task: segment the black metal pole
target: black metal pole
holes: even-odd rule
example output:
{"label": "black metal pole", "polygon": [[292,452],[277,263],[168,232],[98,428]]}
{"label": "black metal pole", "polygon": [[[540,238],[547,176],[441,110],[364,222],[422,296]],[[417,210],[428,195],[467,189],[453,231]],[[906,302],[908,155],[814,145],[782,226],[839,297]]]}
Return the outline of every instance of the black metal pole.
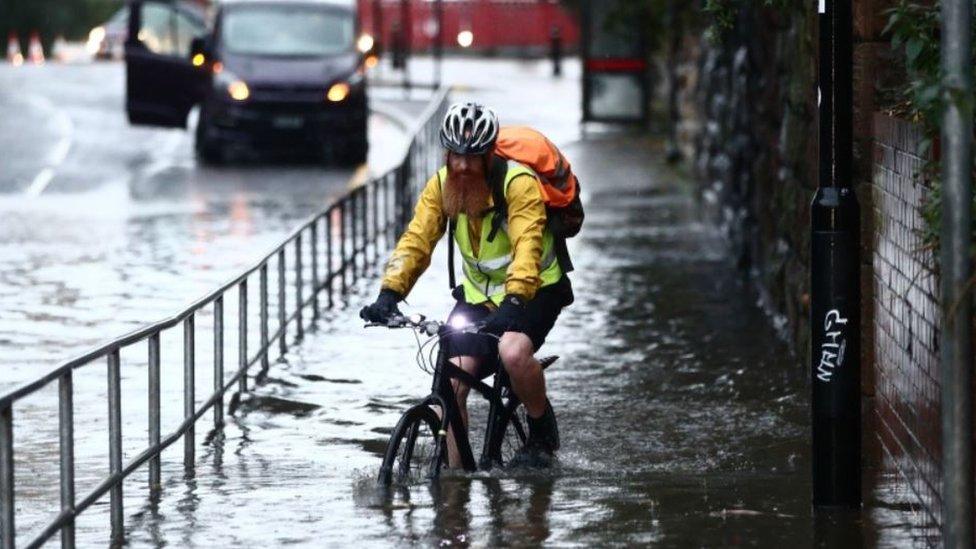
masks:
{"label": "black metal pole", "polygon": [[973,14],[971,0],[942,0],[942,65],[945,85],[951,90],[942,122],[942,165],[943,183],[941,255],[942,315],[941,368],[942,391],[941,410],[943,471],[943,545],[948,548],[974,547],[973,415],[972,404],[973,381],[972,296],[967,290],[972,274],[970,251],[972,235],[972,100],[973,96],[971,23]]}
{"label": "black metal pole", "polygon": [[373,0],[372,5],[372,20],[374,43],[374,51],[377,56],[382,56],[386,43],[383,26],[383,16],[381,0]]}
{"label": "black metal pole", "polygon": [[552,26],[550,33],[550,46],[551,50],[550,53],[553,66],[553,76],[558,77],[562,75],[562,67],[561,63],[562,59],[562,46],[561,29],[557,26]]}
{"label": "black metal pole", "polygon": [[434,79],[435,89],[440,88],[442,76],[442,66],[444,39],[443,0],[435,0],[434,5],[434,10],[437,27],[437,31],[434,40],[435,75]]}
{"label": "black metal pole", "polygon": [[853,34],[851,0],[820,0],[820,87],[820,186],[811,205],[812,236],[811,241],[812,417],[813,455],[813,504],[820,507],[859,507],[861,502],[860,353],[860,210],[852,185],[853,106],[852,101]]}
{"label": "black metal pole", "polygon": [[400,36],[402,41],[401,48],[403,75],[403,86],[406,90],[410,90],[411,84],[408,65],[410,55],[412,35],[411,19],[409,0],[401,0],[400,5]]}

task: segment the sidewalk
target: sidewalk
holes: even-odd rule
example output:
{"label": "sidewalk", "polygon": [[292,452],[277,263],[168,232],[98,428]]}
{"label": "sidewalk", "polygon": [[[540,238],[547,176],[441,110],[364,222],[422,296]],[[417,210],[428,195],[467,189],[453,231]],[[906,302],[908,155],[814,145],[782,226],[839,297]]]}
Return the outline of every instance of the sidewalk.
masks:
{"label": "sidewalk", "polygon": [[[224,438],[208,445],[192,482],[179,481],[175,465],[163,501],[146,507],[129,526],[132,546],[175,542],[182,546],[379,545],[406,544],[480,546],[507,544],[590,546],[647,544],[712,546],[757,543],[762,546],[813,545],[816,532],[809,508],[806,385],[733,269],[716,234],[695,220],[694,203],[680,177],[661,166],[658,148],[645,138],[612,138],[565,147],[585,186],[588,217],[583,234],[574,243],[576,303],[564,313],[544,350],[564,357],[547,375],[563,438],[560,469],[537,478],[465,477],[446,480],[435,489],[423,485],[385,499],[376,492],[373,480],[386,439],[401,410],[429,390],[429,377],[413,365],[414,341],[407,332],[363,331],[355,312],[376,293],[375,281],[298,345],[229,425]],[[442,245],[427,274],[411,296],[409,310],[443,318],[449,309]]]}

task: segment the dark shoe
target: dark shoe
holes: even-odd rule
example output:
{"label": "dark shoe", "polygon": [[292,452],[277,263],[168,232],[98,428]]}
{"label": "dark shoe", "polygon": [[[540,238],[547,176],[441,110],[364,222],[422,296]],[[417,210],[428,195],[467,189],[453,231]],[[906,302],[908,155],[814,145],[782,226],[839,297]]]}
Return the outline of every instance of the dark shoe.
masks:
{"label": "dark shoe", "polygon": [[509,467],[524,468],[534,468],[541,469],[551,467],[554,461],[553,451],[550,447],[539,441],[530,438],[523,447],[518,450],[509,462]]}
{"label": "dark shoe", "polygon": [[553,454],[560,446],[558,430],[555,416],[550,403],[547,402],[547,407],[544,415],[540,418],[527,417],[529,428],[529,437],[525,445],[516,452],[509,464],[515,467],[547,468],[551,466],[554,460]]}

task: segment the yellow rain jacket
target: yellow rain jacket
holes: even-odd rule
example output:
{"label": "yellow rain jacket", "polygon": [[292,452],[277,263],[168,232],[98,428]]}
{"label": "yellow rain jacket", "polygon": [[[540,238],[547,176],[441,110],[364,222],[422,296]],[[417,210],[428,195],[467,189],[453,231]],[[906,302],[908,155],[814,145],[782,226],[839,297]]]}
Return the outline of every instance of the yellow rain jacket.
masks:
{"label": "yellow rain jacket", "polygon": [[[512,261],[508,268],[504,286],[506,294],[514,294],[530,301],[543,283],[540,273],[546,227],[546,211],[538,180],[532,174],[520,174],[511,179],[505,189],[508,214],[507,233],[512,249]],[[420,276],[429,265],[433,249],[446,230],[448,221],[442,205],[441,183],[435,174],[427,183],[418,201],[413,218],[388,261],[381,287],[407,296]],[[471,245],[477,255],[482,230],[490,231],[490,224],[483,224],[483,218],[471,216],[467,219]],[[494,206],[490,196],[486,208]]]}

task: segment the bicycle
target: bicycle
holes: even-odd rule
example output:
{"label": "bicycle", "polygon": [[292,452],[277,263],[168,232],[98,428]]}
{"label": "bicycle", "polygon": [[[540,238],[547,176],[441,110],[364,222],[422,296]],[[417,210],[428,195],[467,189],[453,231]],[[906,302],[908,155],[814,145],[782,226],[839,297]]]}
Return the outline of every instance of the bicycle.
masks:
{"label": "bicycle", "polygon": [[[504,466],[527,439],[527,422],[524,407],[512,390],[506,373],[496,354],[493,385],[489,385],[451,363],[442,343],[445,337],[454,333],[478,333],[487,337],[498,337],[479,332],[480,325],[453,327],[441,322],[428,320],[422,315],[394,316],[386,323],[370,323],[365,327],[385,327],[391,329],[413,329],[418,341],[418,362],[423,370],[433,374],[431,394],[404,412],[390,436],[379,474],[379,482],[384,485],[413,483],[424,480],[435,481],[446,464],[447,426],[451,427],[460,456],[461,466],[465,471],[489,470],[497,466]],[[467,430],[463,424],[451,381],[457,379],[482,396],[489,404],[481,455],[476,463]],[[558,359],[557,355],[539,359],[544,370]],[[420,333],[430,337],[421,342]],[[436,359],[431,358],[436,348]]]}

